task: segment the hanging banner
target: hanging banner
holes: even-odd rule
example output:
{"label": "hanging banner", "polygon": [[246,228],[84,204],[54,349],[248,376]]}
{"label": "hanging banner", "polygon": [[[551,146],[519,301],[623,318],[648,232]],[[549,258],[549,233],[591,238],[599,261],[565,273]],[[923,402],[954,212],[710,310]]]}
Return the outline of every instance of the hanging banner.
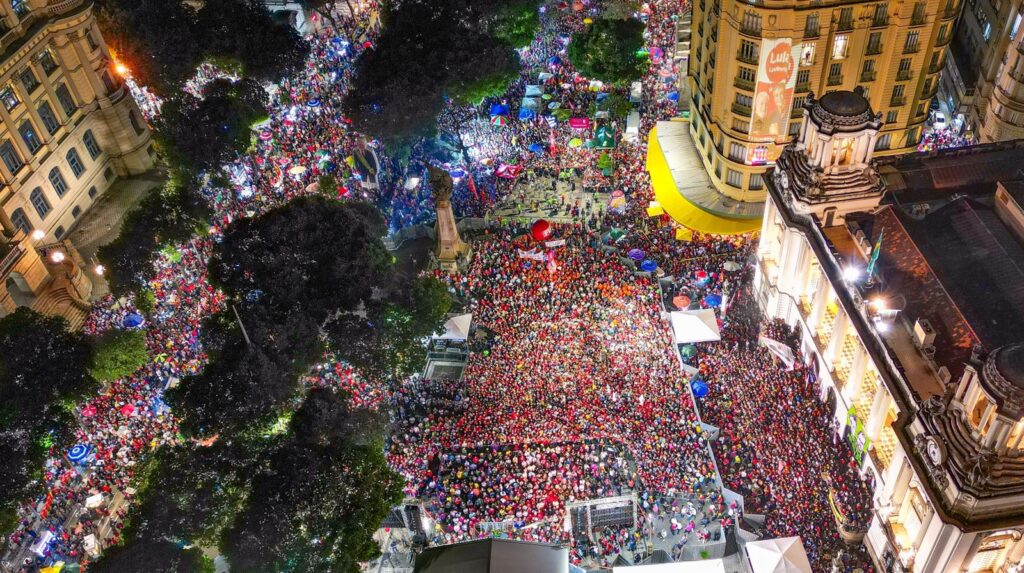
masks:
{"label": "hanging banner", "polygon": [[766,39],[761,40],[759,64],[752,109],[749,133],[750,139],[757,141],[774,141],[787,136],[797,72],[796,57],[800,48],[799,44],[794,46],[791,38]]}
{"label": "hanging banner", "polygon": [[545,255],[542,253],[535,250],[525,251],[520,249],[518,252],[519,257],[539,261],[545,260]]}
{"label": "hanging banner", "polygon": [[558,240],[548,241],[544,243],[546,247],[550,248],[554,248],[563,246],[567,243],[565,239],[560,239]]}

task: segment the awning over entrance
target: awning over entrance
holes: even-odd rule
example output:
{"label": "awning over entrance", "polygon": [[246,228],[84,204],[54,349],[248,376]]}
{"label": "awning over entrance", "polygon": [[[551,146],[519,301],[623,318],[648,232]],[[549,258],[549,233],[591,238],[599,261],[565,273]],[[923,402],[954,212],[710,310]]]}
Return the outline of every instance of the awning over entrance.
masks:
{"label": "awning over entrance", "polygon": [[763,215],[763,203],[740,202],[719,193],[712,183],[705,170],[697,150],[688,133],[688,122],[659,122],[649,133],[646,167],[651,176],[653,188],[659,205],[678,223],[689,229],[708,234],[731,235],[747,233],[760,229]]}

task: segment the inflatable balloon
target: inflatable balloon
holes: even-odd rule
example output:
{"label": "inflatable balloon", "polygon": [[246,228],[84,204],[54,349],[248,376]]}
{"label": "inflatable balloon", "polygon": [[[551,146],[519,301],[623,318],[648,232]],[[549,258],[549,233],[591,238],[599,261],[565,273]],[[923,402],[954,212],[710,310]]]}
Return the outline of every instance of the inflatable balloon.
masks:
{"label": "inflatable balloon", "polygon": [[539,242],[544,241],[550,238],[553,230],[550,223],[543,219],[539,219],[531,226],[531,234],[534,240]]}
{"label": "inflatable balloon", "polygon": [[706,382],[698,379],[691,382],[691,388],[693,395],[697,398],[701,398],[706,397],[709,392],[709,388]]}

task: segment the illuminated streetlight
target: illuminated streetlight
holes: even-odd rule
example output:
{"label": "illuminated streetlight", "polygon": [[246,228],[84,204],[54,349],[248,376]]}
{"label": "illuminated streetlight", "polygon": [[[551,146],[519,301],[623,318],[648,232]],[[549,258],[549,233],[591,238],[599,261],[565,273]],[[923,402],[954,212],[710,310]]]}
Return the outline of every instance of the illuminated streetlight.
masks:
{"label": "illuminated streetlight", "polygon": [[50,258],[53,263],[60,263],[64,261],[66,257],[63,252],[58,250],[52,253]]}
{"label": "illuminated streetlight", "polygon": [[870,301],[870,305],[875,311],[879,312],[883,312],[887,310],[887,302],[884,298],[880,297],[876,297]]}
{"label": "illuminated streetlight", "polygon": [[848,266],[843,269],[842,274],[844,280],[848,282],[854,282],[858,280],[861,276],[862,272],[858,267],[852,266]]}
{"label": "illuminated streetlight", "polygon": [[32,231],[31,235],[32,239],[36,240],[37,241],[42,240],[45,236],[45,231],[44,231],[40,229],[36,229]]}
{"label": "illuminated streetlight", "polygon": [[129,70],[128,69],[125,65],[121,63],[117,63],[115,66],[115,70],[118,74],[122,76],[126,76],[127,75]]}
{"label": "illuminated streetlight", "polygon": [[97,264],[94,268],[95,273],[100,276],[103,276],[105,272],[105,266],[101,264]]}

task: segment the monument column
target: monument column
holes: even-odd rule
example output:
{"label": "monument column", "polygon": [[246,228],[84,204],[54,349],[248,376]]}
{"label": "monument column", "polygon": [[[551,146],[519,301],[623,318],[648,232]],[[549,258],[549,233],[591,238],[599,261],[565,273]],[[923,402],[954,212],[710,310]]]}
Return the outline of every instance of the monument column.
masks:
{"label": "monument column", "polygon": [[441,267],[450,272],[458,271],[459,257],[469,254],[469,246],[460,238],[451,205],[452,179],[448,172],[428,165],[432,190],[435,202],[436,218],[436,242],[435,253]]}

